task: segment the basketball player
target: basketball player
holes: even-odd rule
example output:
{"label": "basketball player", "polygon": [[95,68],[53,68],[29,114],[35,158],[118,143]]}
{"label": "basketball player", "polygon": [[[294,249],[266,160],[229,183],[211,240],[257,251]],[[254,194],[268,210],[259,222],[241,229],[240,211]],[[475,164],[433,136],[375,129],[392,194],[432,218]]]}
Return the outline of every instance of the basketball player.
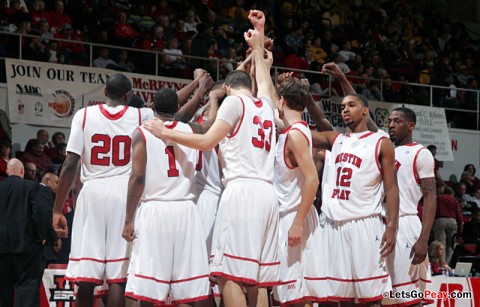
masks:
{"label": "basketball player", "polygon": [[[391,142],[379,134],[367,130],[368,102],[362,95],[350,94],[343,98],[341,105],[342,118],[351,132],[343,134],[332,132],[312,132],[313,146],[330,150],[330,157],[326,161],[322,189],[322,211],[326,218],[322,240],[318,242],[327,252],[327,263],[336,263],[327,266],[326,271],[328,278],[329,300],[351,303],[355,301],[379,304],[389,276],[383,259],[394,250],[398,216],[398,190],[394,165],[394,150]],[[386,230],[382,222],[381,215],[384,188],[385,190],[388,216]],[[310,276],[304,277],[312,282],[322,282],[324,278],[313,269]],[[361,251],[358,255],[354,251]]]}
{"label": "basketball player", "polygon": [[[412,141],[412,134],[416,124],[416,116],[414,111],[408,108],[403,107],[394,109],[390,114],[388,130],[395,147],[395,164],[397,171],[398,184],[402,187],[399,191],[400,202],[398,231],[395,251],[387,257],[387,266],[392,279],[393,291],[423,291],[430,282],[430,267],[427,255],[429,235],[435,218],[436,206],[436,187],[434,169],[434,160],[431,152],[421,145]],[[415,305],[422,306],[422,299],[418,298],[383,300],[382,305],[397,304],[405,306]],[[423,196],[423,218],[421,222],[418,216],[417,205]]]}
{"label": "basketball player", "polygon": [[69,234],[65,217],[62,213],[62,207],[75,179],[77,165],[81,158],[81,177],[83,187],[79,195],[72,230],[72,246],[66,274],[67,279],[78,284],[78,293],[75,306],[93,306],[93,295],[94,287],[106,281],[109,285],[108,306],[121,306],[125,305],[124,292],[129,255],[129,248],[126,241],[121,238],[125,209],[125,203],[128,180],[131,169],[131,138],[136,128],[146,119],[154,118],[151,109],[138,109],[126,106],[131,94],[132,85],[128,78],[122,74],[114,74],[109,77],[105,85],[106,104],[91,106],[80,110],[76,113],[72,122],[71,132],[67,148],[67,156],[62,169],[54,210],[53,225],[59,236],[64,238]]}
{"label": "basketball player", "polygon": [[280,285],[275,288],[277,296],[282,305],[302,303],[303,306],[311,306],[311,296],[306,287],[304,279],[304,273],[309,271],[309,265],[313,265],[315,261],[309,261],[304,257],[306,248],[311,242],[313,233],[318,225],[318,216],[313,204],[319,182],[312,156],[312,143],[310,130],[306,122],[301,119],[303,111],[307,102],[310,98],[306,85],[297,78],[289,78],[283,81],[278,91],[280,99],[277,105],[280,117],[283,121],[286,128],[279,136],[276,150],[274,176],[274,184],[278,199],[280,216],[279,229]]}
{"label": "basketball player", "polygon": [[213,237],[211,267],[211,275],[218,277],[218,282],[222,291],[225,306],[247,306],[242,286],[247,284],[246,288],[250,306],[268,306],[268,300],[266,287],[278,284],[278,206],[274,188],[272,184],[273,178],[275,138],[275,128],[272,101],[270,97],[271,79],[264,58],[263,38],[258,31],[250,30],[245,36],[246,41],[254,49],[255,69],[258,87],[258,99],[252,96],[252,80],[245,71],[233,71],[224,79],[227,96],[219,109],[216,121],[205,135],[193,135],[165,128],[162,122],[154,121],[147,123],[147,127],[157,136],[190,147],[205,151],[212,149],[218,142],[225,189],[221,197]]}
{"label": "basketball player", "polygon": [[[207,299],[209,292],[209,269],[201,218],[194,202],[194,187],[195,165],[198,159],[197,150],[159,139],[140,126],[133,136],[133,166],[128,188],[127,207],[123,236],[129,243],[135,239],[130,266],[126,292],[127,296],[141,300],[141,306],[153,306],[153,303],[164,304],[169,296],[172,304],[185,304]],[[172,121],[178,105],[178,99],[174,90],[164,88],[157,92],[155,98],[155,115],[165,121],[168,129],[189,133],[204,133],[212,123],[184,123]],[[217,107],[215,98],[210,103],[211,116],[215,117]],[[219,95],[212,91],[211,96]]]}

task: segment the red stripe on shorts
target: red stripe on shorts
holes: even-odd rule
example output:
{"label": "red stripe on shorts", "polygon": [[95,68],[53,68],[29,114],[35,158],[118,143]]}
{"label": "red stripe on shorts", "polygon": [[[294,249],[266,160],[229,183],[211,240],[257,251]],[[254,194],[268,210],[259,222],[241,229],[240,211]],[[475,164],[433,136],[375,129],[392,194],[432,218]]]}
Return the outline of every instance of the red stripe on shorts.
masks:
{"label": "red stripe on shorts", "polygon": [[280,263],[281,262],[264,263],[260,263],[260,261],[255,259],[243,257],[237,256],[232,255],[224,253],[224,256],[230,258],[238,260],[248,261],[250,262],[254,262],[260,265],[261,266],[268,266],[279,265]]}
{"label": "red stripe on shorts", "polygon": [[137,295],[132,292],[126,292],[125,295],[126,296],[136,300],[144,300],[142,301],[150,302],[156,304],[164,305],[166,304],[165,301],[162,301],[154,299],[149,297]]}
{"label": "red stripe on shorts", "polygon": [[193,298],[189,298],[178,300],[172,301],[172,305],[175,304],[184,304],[192,302],[200,301],[205,300],[209,298],[209,295],[205,295],[207,296],[201,296]]}

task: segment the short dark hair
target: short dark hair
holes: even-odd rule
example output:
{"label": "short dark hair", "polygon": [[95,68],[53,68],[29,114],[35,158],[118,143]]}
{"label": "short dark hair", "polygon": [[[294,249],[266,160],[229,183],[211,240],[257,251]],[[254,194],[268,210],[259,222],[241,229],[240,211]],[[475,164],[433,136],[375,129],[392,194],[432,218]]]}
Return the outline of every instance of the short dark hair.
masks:
{"label": "short dark hair", "polygon": [[355,97],[359,99],[361,103],[364,107],[368,107],[368,101],[365,96],[358,94],[354,93],[356,94],[349,94],[344,97],[351,96]]}
{"label": "short dark hair", "polygon": [[249,74],[243,71],[239,70],[234,70],[228,74],[225,80],[225,85],[226,85],[233,89],[246,88],[250,90],[252,89],[252,80]]}
{"label": "short dark hair", "polygon": [[416,115],[414,111],[412,109],[404,107],[399,107],[394,109],[393,108],[392,112],[394,111],[398,111],[403,113],[406,120],[410,122],[416,123]]}
{"label": "short dark hair", "polygon": [[172,115],[176,113],[178,109],[178,97],[176,93],[173,89],[167,88],[162,88],[156,92],[154,100],[154,109],[157,114],[161,113],[172,114]]}
{"label": "short dark hair", "polygon": [[115,74],[110,75],[106,83],[106,94],[108,98],[115,99],[119,99],[130,91],[132,90],[132,84],[130,81],[124,74],[117,73]]}
{"label": "short dark hair", "polygon": [[431,150],[435,150],[438,148],[434,145],[429,145],[428,144],[427,149],[431,151]]}
{"label": "short dark hair", "polygon": [[0,150],[5,148],[9,148],[11,149],[12,147],[12,143],[11,145],[10,141],[6,140],[0,140]]}
{"label": "short dark hair", "polygon": [[298,111],[304,111],[307,99],[310,99],[308,90],[303,82],[297,78],[288,78],[283,81],[280,86],[278,90],[278,95],[284,98],[288,107],[291,109]]}
{"label": "short dark hair", "polygon": [[128,106],[130,106],[136,108],[143,108],[145,104],[141,97],[136,94],[132,94],[129,101],[128,102]]}
{"label": "short dark hair", "polygon": [[58,131],[54,133],[51,139],[53,143],[54,142],[55,142],[56,139],[58,135],[62,135],[65,141],[65,134],[62,132]]}

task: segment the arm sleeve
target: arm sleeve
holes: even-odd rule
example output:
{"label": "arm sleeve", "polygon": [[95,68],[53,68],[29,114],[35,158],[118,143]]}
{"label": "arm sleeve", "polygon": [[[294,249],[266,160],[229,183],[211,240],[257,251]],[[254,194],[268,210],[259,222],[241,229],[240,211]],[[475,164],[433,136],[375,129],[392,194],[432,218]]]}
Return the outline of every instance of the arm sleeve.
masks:
{"label": "arm sleeve", "polygon": [[424,149],[419,152],[416,162],[416,171],[417,169],[418,178],[422,179],[424,178],[435,177],[434,170],[434,159],[430,152],[430,151]]}
{"label": "arm sleeve", "polygon": [[72,122],[70,136],[67,145],[66,151],[74,153],[80,156],[82,155],[84,147],[83,121],[84,120],[85,110],[81,108],[75,115]]}
{"label": "arm sleeve", "polygon": [[[49,220],[48,221],[47,215],[42,205],[42,201],[43,199],[40,190],[40,185],[36,183],[33,187],[31,192],[29,196],[29,201],[32,211],[32,219],[35,226],[37,238],[40,241],[45,240],[47,235],[48,227],[47,225]],[[53,222],[50,218],[50,224]]]}
{"label": "arm sleeve", "polygon": [[222,120],[226,122],[234,128],[243,115],[244,107],[243,103],[239,97],[233,96],[228,96],[223,102],[218,111],[216,119]]}

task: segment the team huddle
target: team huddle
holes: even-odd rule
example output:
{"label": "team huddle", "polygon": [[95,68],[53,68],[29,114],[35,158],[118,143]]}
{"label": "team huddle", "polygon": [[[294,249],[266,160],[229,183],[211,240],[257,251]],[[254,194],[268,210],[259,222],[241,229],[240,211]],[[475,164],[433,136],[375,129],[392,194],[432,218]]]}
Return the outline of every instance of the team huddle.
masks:
{"label": "team huddle", "polygon": [[[412,141],[412,132],[415,127],[415,113],[407,108],[394,109],[389,118],[389,138],[378,131],[370,119],[367,100],[355,92],[338,67],[330,62],[322,70],[339,79],[346,94],[341,103],[341,113],[347,129],[345,133],[334,132],[308,91],[308,84],[288,74],[283,74],[276,89],[270,75],[272,56],[264,35],[265,16],[259,11],[251,11],[249,18],[254,28],[243,35],[249,47],[247,59],[220,84],[210,89],[208,105],[197,112],[195,118],[180,116],[178,94],[171,89],[161,89],[156,94],[152,109],[128,107],[132,85],[123,74],[110,75],[105,88],[108,103],[80,109],[74,117],[55,203],[53,225],[59,236],[66,237],[69,231],[60,209],[74,182],[79,164],[83,186],[78,197],[72,231],[72,246],[66,278],[78,285],[76,306],[93,306],[94,287],[105,284],[109,286],[107,306],[124,306],[126,296],[140,301],[142,306],[170,303],[177,304],[212,303],[212,294],[220,292],[225,306],[269,306],[268,289],[273,287],[273,297],[282,305],[311,305],[316,302],[420,305],[422,300],[382,300],[384,291],[423,290],[431,280],[427,254],[428,237],[434,218],[436,201],[433,157],[423,146]],[[312,131],[301,118],[305,107],[316,122],[317,131]],[[423,222],[417,217],[417,204],[423,196]],[[320,216],[313,204],[316,197],[321,199]]]}

